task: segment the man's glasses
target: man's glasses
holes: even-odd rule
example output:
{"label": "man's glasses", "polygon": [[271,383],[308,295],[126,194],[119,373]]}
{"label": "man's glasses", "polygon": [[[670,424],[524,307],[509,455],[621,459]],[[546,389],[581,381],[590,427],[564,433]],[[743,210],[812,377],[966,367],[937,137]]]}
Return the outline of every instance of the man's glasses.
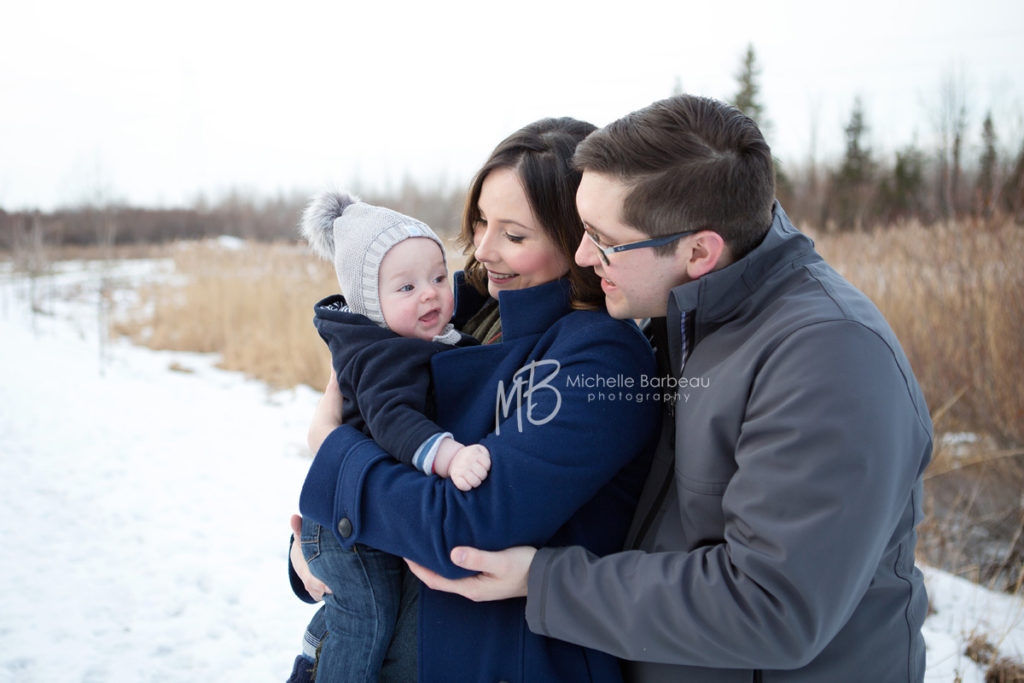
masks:
{"label": "man's glasses", "polygon": [[682,232],[656,238],[644,240],[612,246],[602,246],[595,234],[589,229],[585,228],[585,232],[600,253],[603,261],[606,265],[610,265],[609,256],[614,253],[641,248],[663,246],[688,235],[695,234],[696,230]]}

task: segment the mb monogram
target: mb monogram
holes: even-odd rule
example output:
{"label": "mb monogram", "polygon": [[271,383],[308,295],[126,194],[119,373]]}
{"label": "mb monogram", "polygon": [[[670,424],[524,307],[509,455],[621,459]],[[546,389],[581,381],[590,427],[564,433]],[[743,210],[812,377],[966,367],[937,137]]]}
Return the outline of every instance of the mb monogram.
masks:
{"label": "mb monogram", "polygon": [[[511,386],[506,394],[504,380],[498,382],[495,416],[495,435],[501,434],[501,419],[509,417],[511,407],[515,406],[517,430],[522,433],[524,413],[528,422],[535,426],[546,424],[556,416],[561,406],[561,394],[552,384],[560,369],[560,364],[556,359],[532,361],[519,369],[512,377]],[[554,406],[547,415],[534,416],[535,403],[534,395],[543,391],[553,392],[555,401]],[[526,402],[526,411],[522,410],[524,398]]]}

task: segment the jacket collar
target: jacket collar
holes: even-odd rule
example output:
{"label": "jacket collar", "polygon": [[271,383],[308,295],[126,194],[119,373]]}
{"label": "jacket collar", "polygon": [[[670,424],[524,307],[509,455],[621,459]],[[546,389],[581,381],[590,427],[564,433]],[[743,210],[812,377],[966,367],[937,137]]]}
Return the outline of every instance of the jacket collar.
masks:
{"label": "jacket collar", "polygon": [[671,289],[668,305],[669,330],[677,328],[680,312],[693,313],[694,344],[712,327],[733,317],[737,308],[758,291],[771,275],[806,258],[819,258],[814,251],[812,240],[795,228],[777,200],[773,208],[773,222],[762,242],[741,259],[720,270],[709,273],[698,279]]}
{"label": "jacket collar", "polygon": [[[560,318],[571,311],[571,286],[568,279],[564,278],[524,289],[503,291],[498,295],[503,341],[544,332]],[[480,294],[467,282],[463,271],[455,273],[456,302],[454,319],[457,328],[491,298]]]}

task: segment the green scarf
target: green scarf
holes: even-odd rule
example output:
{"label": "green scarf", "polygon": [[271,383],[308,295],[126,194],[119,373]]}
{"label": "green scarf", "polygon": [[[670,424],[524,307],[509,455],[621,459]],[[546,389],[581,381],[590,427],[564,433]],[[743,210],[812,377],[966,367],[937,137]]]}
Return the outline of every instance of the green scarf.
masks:
{"label": "green scarf", "polygon": [[463,327],[462,331],[476,338],[484,345],[500,342],[502,334],[501,329],[500,311],[496,299],[491,298],[471,317]]}

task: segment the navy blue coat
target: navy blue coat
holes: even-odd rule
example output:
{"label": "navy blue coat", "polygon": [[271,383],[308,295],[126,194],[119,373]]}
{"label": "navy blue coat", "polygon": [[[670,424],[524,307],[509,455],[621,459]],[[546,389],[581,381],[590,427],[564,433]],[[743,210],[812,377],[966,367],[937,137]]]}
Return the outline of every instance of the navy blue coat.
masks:
{"label": "navy blue coat", "polygon": [[[453,348],[450,344],[400,336],[366,317],[343,309],[345,302],[341,295],[332,295],[314,305],[314,324],[319,334],[331,350],[332,362],[343,398],[343,412],[346,423],[370,435],[381,447],[403,463],[413,465],[413,455],[429,437],[445,431],[430,419],[434,414],[431,396],[430,358],[436,353]],[[460,345],[477,345],[477,341],[468,335],[461,335]]]}
{"label": "navy blue coat", "polygon": [[[644,388],[656,369],[650,345],[632,322],[616,321],[603,312],[570,310],[568,282],[560,281],[500,294],[503,339],[499,344],[456,349],[434,355],[432,361],[439,422],[464,443],[483,443],[493,455],[490,475],[479,488],[462,493],[450,481],[424,475],[400,464],[354,428],[344,425],[328,436],[312,464],[299,501],[302,513],[332,530],[345,548],[359,542],[410,559],[452,578],[468,575],[449,561],[450,550],[459,544],[495,550],[514,545],[581,545],[600,555],[620,550],[650,461],[658,425],[659,407]],[[609,655],[531,633],[526,626],[523,599],[477,604],[458,596],[420,589],[419,678],[424,681],[620,681],[619,663]],[[460,287],[456,317],[463,316],[464,293]]]}

